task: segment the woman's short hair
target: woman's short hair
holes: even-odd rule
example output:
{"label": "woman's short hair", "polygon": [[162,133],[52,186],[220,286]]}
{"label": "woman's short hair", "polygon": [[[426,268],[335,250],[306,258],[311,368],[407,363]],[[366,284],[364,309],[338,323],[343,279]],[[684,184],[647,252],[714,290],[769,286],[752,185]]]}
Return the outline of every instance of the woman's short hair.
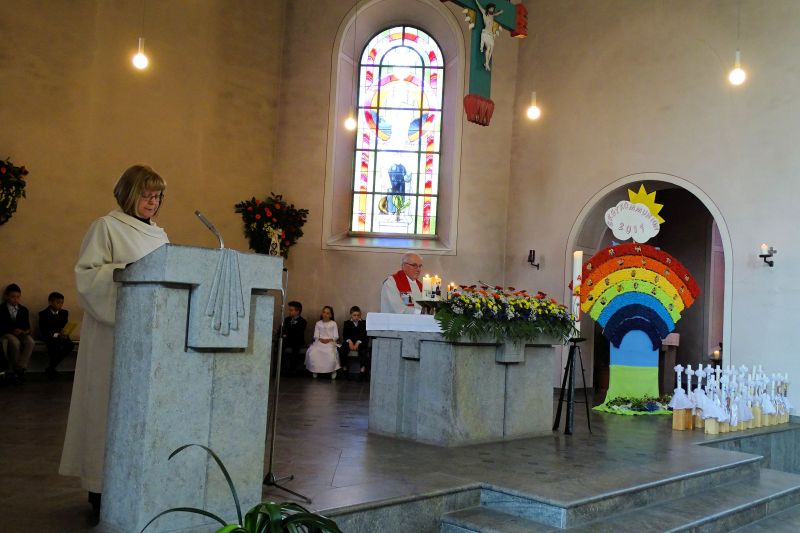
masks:
{"label": "woman's short hair", "polygon": [[133,216],[137,216],[136,207],[141,196],[145,190],[160,191],[162,195],[162,202],[160,202],[155,214],[157,214],[163,202],[163,193],[166,188],[166,183],[161,176],[148,166],[142,165],[135,165],[128,168],[120,177],[114,188],[114,195],[120,208],[127,214]]}

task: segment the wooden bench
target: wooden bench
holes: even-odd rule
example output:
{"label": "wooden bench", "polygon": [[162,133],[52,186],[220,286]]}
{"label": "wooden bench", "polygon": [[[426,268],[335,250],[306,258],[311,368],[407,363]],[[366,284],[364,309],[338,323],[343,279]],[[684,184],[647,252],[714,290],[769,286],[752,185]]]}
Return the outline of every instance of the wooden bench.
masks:
{"label": "wooden bench", "polygon": [[[37,373],[44,372],[49,365],[49,358],[46,345],[44,341],[40,339],[40,335],[38,329],[38,313],[31,312],[30,317],[31,325],[35,342],[34,348],[29,362],[27,371],[30,373]],[[73,340],[74,347],[72,352],[58,365],[57,370],[61,372],[74,372],[80,340]],[[6,340],[0,339],[3,354],[7,354]]]}

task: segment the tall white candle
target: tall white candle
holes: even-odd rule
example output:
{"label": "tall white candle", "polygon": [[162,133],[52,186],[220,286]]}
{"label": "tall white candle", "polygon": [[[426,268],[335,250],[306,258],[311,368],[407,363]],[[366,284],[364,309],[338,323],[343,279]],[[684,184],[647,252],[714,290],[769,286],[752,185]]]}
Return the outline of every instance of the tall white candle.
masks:
{"label": "tall white candle", "polygon": [[431,289],[431,277],[427,274],[425,274],[422,281],[422,286],[423,298],[430,299]]}
{"label": "tall white candle", "polygon": [[582,274],[583,252],[579,250],[573,252],[573,270],[572,285],[573,289],[572,304],[572,313],[575,317],[576,321],[576,328],[579,329],[580,311],[580,289],[582,281]]}

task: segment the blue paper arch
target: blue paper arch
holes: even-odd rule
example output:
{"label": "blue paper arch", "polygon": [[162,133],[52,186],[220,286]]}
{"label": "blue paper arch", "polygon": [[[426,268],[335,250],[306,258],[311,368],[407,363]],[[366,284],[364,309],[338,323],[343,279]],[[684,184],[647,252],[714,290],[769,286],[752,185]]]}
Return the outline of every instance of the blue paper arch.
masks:
{"label": "blue paper arch", "polygon": [[605,307],[598,317],[597,322],[602,328],[605,328],[609,320],[619,311],[626,306],[638,304],[651,309],[656,312],[667,326],[668,330],[671,331],[675,329],[675,323],[670,315],[661,302],[653,296],[648,294],[636,292],[629,292],[619,294]]}
{"label": "blue paper arch", "polygon": [[626,333],[633,329],[639,329],[645,332],[653,342],[653,349],[659,349],[661,345],[661,340],[667,336],[671,331],[670,327],[675,325],[666,323],[656,311],[649,307],[639,304],[633,304],[623,307],[608,320],[604,329],[604,334],[617,347]]}

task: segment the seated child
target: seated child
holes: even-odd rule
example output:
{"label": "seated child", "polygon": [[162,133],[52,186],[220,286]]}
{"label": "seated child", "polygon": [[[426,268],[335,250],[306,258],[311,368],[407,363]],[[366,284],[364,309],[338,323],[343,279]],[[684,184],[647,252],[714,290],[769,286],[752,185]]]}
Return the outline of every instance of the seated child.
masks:
{"label": "seated child", "polygon": [[350,310],[350,320],[345,321],[343,327],[343,341],[340,351],[341,364],[345,368],[349,367],[349,360],[355,356],[358,367],[357,373],[363,375],[366,371],[368,348],[368,339],[366,329],[366,323],[362,318],[362,314],[359,306],[353,306]]}
{"label": "seated child", "polygon": [[315,324],[314,335],[314,342],[307,348],[305,363],[306,368],[312,373],[312,377],[316,378],[319,373],[330,373],[332,380],[336,378],[336,372],[340,367],[337,352],[337,342],[339,337],[337,324],[334,320],[334,313],[332,307],[326,306],[322,308],[321,319]]}
{"label": "seated child", "polygon": [[302,350],[306,343],[305,338],[305,334],[307,323],[305,319],[301,316],[302,308],[302,304],[297,301],[290,301],[287,305],[287,317],[285,317],[281,331],[283,341],[282,350],[282,373],[285,375],[295,375],[300,371],[302,363],[300,357]]}
{"label": "seated child", "polygon": [[4,301],[0,306],[0,337],[4,340],[9,369],[14,372],[10,378],[18,383],[25,383],[25,374],[35,343],[31,335],[31,328],[28,309],[20,303],[21,297],[21,289],[16,283],[10,283],[3,293]]}
{"label": "seated child", "polygon": [[73,351],[74,346],[68,335],[64,330],[69,322],[69,312],[63,308],[64,296],[58,292],[52,292],[48,297],[49,307],[39,312],[39,329],[41,336],[47,347],[49,358],[49,365],[46,370],[47,376],[51,378],[58,374],[56,368],[61,361]]}

